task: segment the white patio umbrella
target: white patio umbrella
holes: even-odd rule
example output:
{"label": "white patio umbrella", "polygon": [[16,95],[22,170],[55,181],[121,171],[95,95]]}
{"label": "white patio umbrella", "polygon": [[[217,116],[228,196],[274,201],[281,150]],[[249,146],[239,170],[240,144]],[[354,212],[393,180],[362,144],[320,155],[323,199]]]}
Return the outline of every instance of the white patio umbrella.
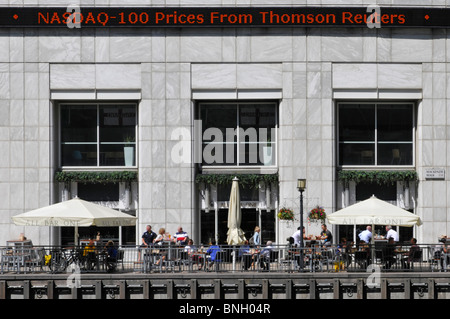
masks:
{"label": "white patio umbrella", "polygon": [[[411,227],[415,225],[421,226],[422,222],[420,217],[401,208],[379,199],[373,195],[368,199],[357,203],[337,211],[327,216],[328,221],[332,224],[349,225],[355,225],[359,224],[372,226],[372,236],[371,243],[374,244],[374,225],[390,225]],[[372,250],[372,261],[374,258],[374,250]]]}
{"label": "white patio umbrella", "polygon": [[76,198],[51,205],[23,213],[12,217],[14,224],[22,226],[70,226],[75,227],[74,242],[76,246],[78,242],[78,227],[98,226],[101,227],[128,226],[132,226],[136,224],[136,217],[96,204],[77,198]]}
{"label": "white patio umbrella", "polygon": [[229,203],[228,220],[227,227],[228,225],[227,240],[228,245],[239,245],[244,243],[246,239],[243,231],[240,227],[242,217],[240,205],[240,199],[238,179],[236,176],[233,180],[232,185]]}
{"label": "white patio umbrella", "polygon": [[327,216],[328,221],[332,224],[349,225],[361,224],[364,225],[390,225],[411,227],[415,225],[421,226],[422,222],[420,217],[401,208],[379,199],[373,195],[368,199],[357,203],[337,211]]}

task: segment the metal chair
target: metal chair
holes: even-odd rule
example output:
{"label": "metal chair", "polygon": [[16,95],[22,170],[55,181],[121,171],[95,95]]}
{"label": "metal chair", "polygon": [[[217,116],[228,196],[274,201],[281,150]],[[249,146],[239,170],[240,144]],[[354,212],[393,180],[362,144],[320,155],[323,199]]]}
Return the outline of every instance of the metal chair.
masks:
{"label": "metal chair", "polygon": [[180,257],[177,261],[177,262],[179,265],[180,272],[183,265],[183,271],[185,266],[187,265],[188,269],[188,272],[192,272],[193,270],[193,261],[189,255],[190,254],[186,251],[180,251]]}
{"label": "metal chair", "polygon": [[43,267],[45,263],[45,249],[43,248],[35,248],[37,249],[32,249],[30,254],[29,257],[24,260],[25,267],[29,268],[30,271],[33,272],[35,271],[36,267],[39,267],[41,271],[43,271]]}

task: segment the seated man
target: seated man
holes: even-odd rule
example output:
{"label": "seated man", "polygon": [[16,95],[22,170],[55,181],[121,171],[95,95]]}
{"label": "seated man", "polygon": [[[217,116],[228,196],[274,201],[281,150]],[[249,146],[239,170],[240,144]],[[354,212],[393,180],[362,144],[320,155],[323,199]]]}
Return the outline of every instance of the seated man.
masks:
{"label": "seated man", "polygon": [[217,253],[220,251],[220,247],[218,245],[214,244],[210,246],[206,252],[206,254],[210,256],[210,260],[209,267],[211,267],[215,262],[219,262],[221,261],[216,258]]}
{"label": "seated man", "polygon": [[114,245],[113,241],[111,240],[109,240],[105,247],[105,248],[107,255],[106,262],[108,270],[106,271],[111,272],[112,272],[115,270],[116,266],[117,256],[118,252]]}
{"label": "seated man", "polygon": [[409,252],[402,256],[402,267],[406,269],[412,268],[411,267],[411,263],[414,263],[412,262],[417,261],[417,256],[420,251],[420,247],[417,244],[417,240],[414,238],[412,238],[410,242],[411,242],[411,246]]}
{"label": "seated man", "polygon": [[269,270],[270,260],[270,256],[272,249],[273,251],[272,242],[270,241],[268,241],[265,248],[262,249],[260,253],[260,267],[264,270]]}
{"label": "seated man", "polygon": [[395,262],[396,261],[395,256],[395,250],[396,248],[395,243],[393,238],[392,237],[388,240],[388,244],[387,245],[383,247],[383,252],[384,264],[386,269],[390,269]]}
{"label": "seated man", "polygon": [[174,236],[174,241],[179,245],[186,245],[188,241],[188,237],[187,232],[183,231],[182,226],[178,227],[178,230]]}

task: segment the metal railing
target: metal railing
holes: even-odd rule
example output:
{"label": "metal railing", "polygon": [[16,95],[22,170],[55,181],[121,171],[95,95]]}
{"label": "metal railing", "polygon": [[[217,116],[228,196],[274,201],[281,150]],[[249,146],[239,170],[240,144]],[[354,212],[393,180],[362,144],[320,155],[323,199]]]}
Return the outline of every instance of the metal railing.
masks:
{"label": "metal railing", "polygon": [[122,246],[118,248],[117,260],[111,259],[101,246],[88,253],[81,248],[76,249],[58,246],[0,247],[0,255],[1,273],[37,273],[41,272],[54,273],[72,272],[76,270],[83,272],[110,272],[114,273],[127,272],[153,273],[172,272],[328,272],[357,271],[362,272],[378,270],[382,272],[405,271],[447,271],[450,254],[443,252],[442,246],[432,245],[419,245],[412,249],[410,245],[348,247],[315,245],[301,249],[294,246],[282,245],[250,247],[246,246],[211,246],[194,249],[187,247],[168,244],[146,248],[138,246]]}

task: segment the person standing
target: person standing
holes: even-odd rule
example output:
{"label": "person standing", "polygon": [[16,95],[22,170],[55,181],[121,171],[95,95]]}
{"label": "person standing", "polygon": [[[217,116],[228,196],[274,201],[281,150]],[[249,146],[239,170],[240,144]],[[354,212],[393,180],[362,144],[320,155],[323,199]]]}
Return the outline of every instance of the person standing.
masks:
{"label": "person standing", "polygon": [[386,235],[386,239],[393,238],[394,242],[398,242],[399,241],[399,237],[398,232],[391,228],[393,227],[389,225],[387,227],[386,225],[386,230],[387,234]]}
{"label": "person standing", "polygon": [[157,235],[152,230],[151,226],[149,225],[146,226],[146,230],[143,234],[141,238],[142,238],[142,243],[140,246],[140,248],[138,254],[138,262],[140,262],[141,258],[141,249],[146,248],[150,248],[153,243],[153,240],[156,239]]}
{"label": "person standing", "polygon": [[253,241],[252,245],[259,246],[260,244],[260,227],[258,226],[256,226],[254,230],[254,233],[252,237],[253,237]]}
{"label": "person standing", "polygon": [[360,240],[365,242],[365,243],[369,244],[372,237],[372,227],[367,225],[366,230],[363,231],[358,235]]}
{"label": "person standing", "polygon": [[143,246],[147,248],[152,244],[154,239],[156,239],[157,236],[155,232],[153,232],[151,226],[149,225],[146,226],[146,231],[143,233],[142,238],[142,243],[141,247]]}

